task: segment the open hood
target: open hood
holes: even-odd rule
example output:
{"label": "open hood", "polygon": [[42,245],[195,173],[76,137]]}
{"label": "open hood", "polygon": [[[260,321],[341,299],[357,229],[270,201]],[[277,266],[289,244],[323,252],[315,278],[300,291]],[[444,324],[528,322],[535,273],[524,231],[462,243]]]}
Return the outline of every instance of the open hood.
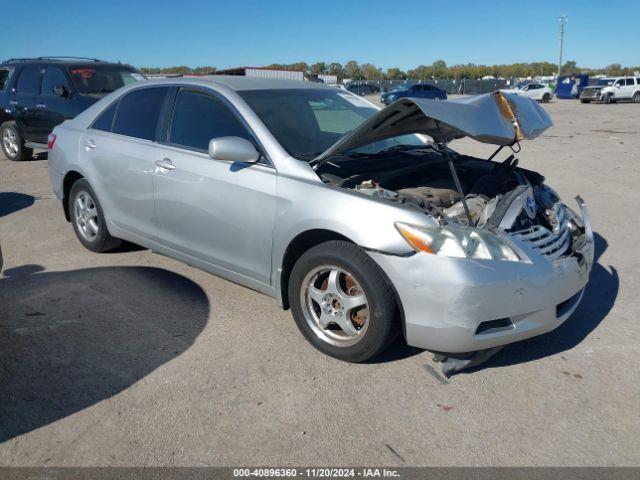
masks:
{"label": "open hood", "polygon": [[533,100],[515,95],[497,91],[493,93],[453,100],[432,100],[420,98],[403,98],[384,108],[337,142],[315,159],[316,162],[377,141],[402,135],[416,133],[428,135],[437,143],[446,143],[457,138],[470,137],[480,142],[504,146],[509,146],[523,139],[533,139],[553,125],[551,119],[546,111]]}

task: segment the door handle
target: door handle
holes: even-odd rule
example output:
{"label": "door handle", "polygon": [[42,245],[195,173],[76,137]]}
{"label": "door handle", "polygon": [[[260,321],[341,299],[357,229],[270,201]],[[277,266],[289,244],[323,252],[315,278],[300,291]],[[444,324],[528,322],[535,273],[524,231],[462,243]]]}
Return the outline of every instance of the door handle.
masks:
{"label": "door handle", "polygon": [[95,141],[91,139],[90,139],[85,142],[85,146],[87,150],[94,150],[96,147]]}
{"label": "door handle", "polygon": [[163,158],[165,159],[155,161],[156,166],[168,170],[173,170],[176,168],[173,164],[171,160],[167,158]]}
{"label": "door handle", "polygon": [[8,102],[10,106],[11,105],[14,106],[18,106],[18,102],[14,100],[12,100]]}
{"label": "door handle", "polygon": [[36,108],[41,109],[45,109],[46,107],[46,105],[44,104],[38,104],[37,103]]}

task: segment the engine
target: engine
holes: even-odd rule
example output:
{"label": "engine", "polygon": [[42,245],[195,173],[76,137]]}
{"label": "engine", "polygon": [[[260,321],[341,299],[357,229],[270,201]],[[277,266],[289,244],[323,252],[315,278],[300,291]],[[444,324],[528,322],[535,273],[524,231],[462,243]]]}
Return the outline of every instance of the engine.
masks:
{"label": "engine", "polygon": [[436,218],[443,225],[451,223],[481,227],[486,226],[506,230],[519,231],[535,225],[542,225],[554,232],[559,228],[558,211],[560,203],[556,194],[543,183],[544,178],[538,173],[519,168],[517,159],[512,155],[503,162],[499,163],[463,156],[456,158],[455,166],[464,196],[464,204],[457,189],[446,159],[436,157],[417,166],[411,163],[399,165],[395,168],[360,173],[338,177],[333,171],[320,175],[323,180],[365,194],[420,210]]}

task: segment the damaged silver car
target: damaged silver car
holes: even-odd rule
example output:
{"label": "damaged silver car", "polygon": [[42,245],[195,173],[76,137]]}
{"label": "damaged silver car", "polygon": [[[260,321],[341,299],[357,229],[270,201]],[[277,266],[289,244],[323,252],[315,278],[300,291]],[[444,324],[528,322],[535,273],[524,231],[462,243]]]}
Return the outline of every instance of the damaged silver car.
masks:
{"label": "damaged silver car", "polygon": [[[290,308],[301,332],[318,350],[345,361],[363,362],[380,353],[401,333],[409,345],[435,351],[447,375],[487,358],[503,345],[548,332],[566,320],[578,306],[593,263],[593,235],[586,204],[578,197],[575,211],[565,204],[539,173],[518,166],[517,152],[521,141],[534,138],[552,125],[549,115],[530,99],[498,93],[450,101],[404,98],[381,110],[355,95],[312,83],[219,76],[206,79],[170,79],[126,87],[106,97],[81,115],[57,127],[49,139],[49,161],[52,186],[81,243],[97,253],[115,248],[125,239],[275,297],[284,308]],[[463,136],[498,147],[488,160],[455,152],[448,143]],[[244,321],[270,321],[264,317]]]}

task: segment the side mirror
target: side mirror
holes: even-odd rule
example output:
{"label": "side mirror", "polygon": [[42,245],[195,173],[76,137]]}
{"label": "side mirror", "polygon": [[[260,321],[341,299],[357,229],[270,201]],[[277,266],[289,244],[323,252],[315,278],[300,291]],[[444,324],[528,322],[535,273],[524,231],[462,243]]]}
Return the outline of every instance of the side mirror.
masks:
{"label": "side mirror", "polygon": [[53,91],[54,95],[61,97],[67,97],[69,93],[67,88],[62,85],[56,85],[53,87]]}
{"label": "side mirror", "polygon": [[210,140],[209,145],[209,155],[212,159],[216,160],[249,163],[255,163],[259,161],[261,156],[252,143],[245,139],[240,137],[228,136],[230,137],[221,137]]}

